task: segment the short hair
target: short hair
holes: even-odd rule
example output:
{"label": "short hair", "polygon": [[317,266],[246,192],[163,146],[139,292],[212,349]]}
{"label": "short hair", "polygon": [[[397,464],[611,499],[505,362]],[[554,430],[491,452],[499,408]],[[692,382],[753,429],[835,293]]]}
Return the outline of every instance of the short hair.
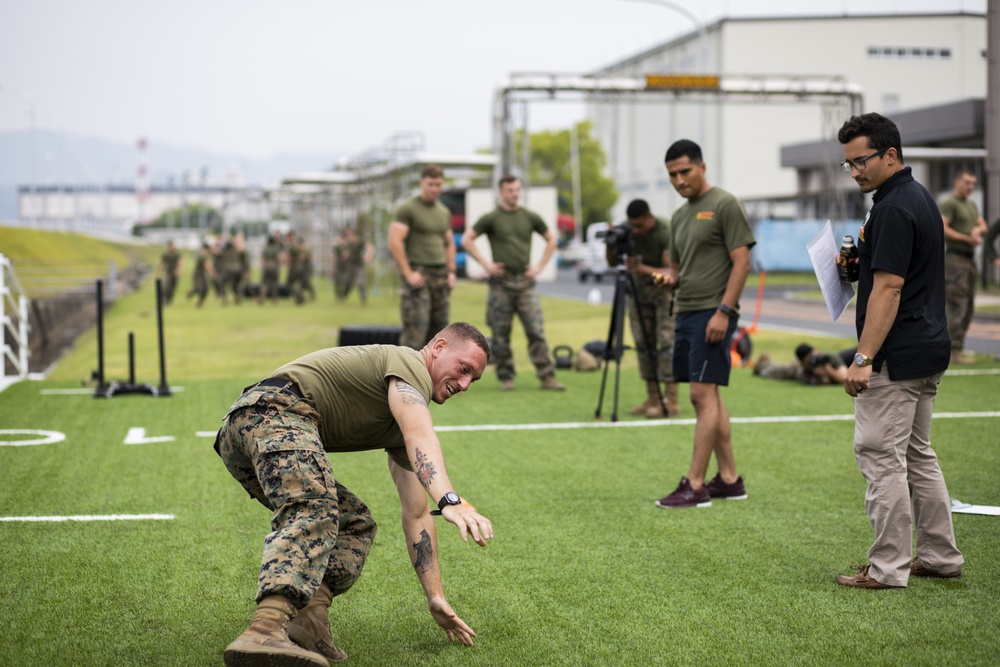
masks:
{"label": "short hair", "polygon": [[428,178],[436,179],[437,178],[443,178],[444,174],[443,168],[435,164],[426,164],[421,171],[421,179]]}
{"label": "short hair", "polygon": [[510,174],[506,174],[499,179],[498,184],[498,188],[501,189],[506,184],[521,181],[517,176]]}
{"label": "short hair", "polygon": [[868,147],[874,150],[881,150],[891,148],[895,149],[900,163],[904,163],[900,135],[898,128],[892,120],[880,114],[872,112],[858,116],[852,116],[841,128],[838,133],[838,139],[841,144],[846,144],[858,137],[866,137]]}
{"label": "short hair", "polygon": [[641,199],[636,199],[629,203],[626,210],[626,217],[629,219],[633,219],[645,217],[651,213],[650,207],[646,201]]}
{"label": "short hair", "polygon": [[477,327],[467,322],[461,321],[452,323],[439,332],[434,338],[443,337],[449,341],[460,342],[472,342],[484,351],[488,361],[491,355],[491,347],[489,342],[483,333]]}
{"label": "short hair", "polygon": [[796,357],[800,362],[804,363],[806,359],[810,354],[813,349],[813,347],[807,343],[804,342],[797,346],[795,352]]}
{"label": "short hair", "polygon": [[673,143],[668,149],[665,156],[664,162],[670,162],[681,158],[687,156],[692,163],[701,163],[703,159],[701,148],[697,143],[687,139],[682,139]]}
{"label": "short hair", "polygon": [[963,167],[958,169],[955,174],[954,179],[956,181],[964,176],[968,176],[978,179],[977,175],[973,169],[967,167]]}

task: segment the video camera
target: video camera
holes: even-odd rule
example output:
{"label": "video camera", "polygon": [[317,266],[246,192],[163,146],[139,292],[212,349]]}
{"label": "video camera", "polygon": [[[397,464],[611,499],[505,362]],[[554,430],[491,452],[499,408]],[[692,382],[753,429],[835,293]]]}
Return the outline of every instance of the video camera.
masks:
{"label": "video camera", "polygon": [[628,256],[633,254],[634,246],[634,240],[631,226],[626,222],[610,227],[605,235],[604,239],[606,246],[612,250],[615,255],[622,256]]}
{"label": "video camera", "polygon": [[810,356],[809,359],[809,365],[811,368],[815,368],[832,363],[832,357],[827,354],[821,354],[817,353]]}

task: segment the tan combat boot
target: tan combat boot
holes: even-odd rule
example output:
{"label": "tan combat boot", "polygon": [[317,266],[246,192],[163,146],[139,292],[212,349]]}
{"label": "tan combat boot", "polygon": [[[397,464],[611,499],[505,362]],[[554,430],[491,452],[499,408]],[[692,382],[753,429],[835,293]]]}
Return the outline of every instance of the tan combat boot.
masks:
{"label": "tan combat boot", "polygon": [[659,418],[676,417],[680,415],[680,408],[678,400],[678,388],[676,383],[670,382],[666,382],[663,397],[663,404],[666,408],[665,412],[657,400],[654,405],[647,409],[645,414],[647,418]]}
{"label": "tan combat boot", "polygon": [[650,409],[658,409],[660,402],[657,382],[652,380],[647,380],[647,398],[642,404],[632,409],[630,414],[634,416],[646,415]]}
{"label": "tan combat boot", "polygon": [[333,596],[331,590],[326,584],[322,583],[313,598],[306,607],[298,611],[297,616],[291,620],[288,626],[288,635],[290,639],[301,646],[324,656],[332,663],[342,662],[349,657],[346,653],[335,645],[331,633],[329,623],[329,609]]}
{"label": "tan combat boot", "polygon": [[260,600],[250,625],[242,634],[227,647],[224,653],[224,663],[230,667],[328,667],[328,660],[320,654],[306,650],[292,643],[287,634],[287,627],[291,619],[295,617],[297,611],[291,601],[281,595],[269,595]]}

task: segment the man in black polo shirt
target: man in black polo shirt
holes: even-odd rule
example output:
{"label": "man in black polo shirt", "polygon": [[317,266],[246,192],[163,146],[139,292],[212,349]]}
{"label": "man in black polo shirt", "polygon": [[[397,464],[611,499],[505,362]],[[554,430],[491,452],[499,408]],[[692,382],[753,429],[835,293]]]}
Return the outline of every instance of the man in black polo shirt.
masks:
{"label": "man in black polo shirt", "polygon": [[[928,191],[913,179],[910,168],[904,166],[899,131],[892,121],[874,112],[850,118],[839,131],[838,139],[844,146],[845,161],[841,165],[857,182],[862,192],[877,192],[858,235],[860,267],[856,323],[859,338],[857,354],[844,383],[846,392],[855,399],[855,457],[868,485],[865,503],[875,540],[868,553],[869,565],[860,567],[855,575],[836,575],[837,584],[860,588],[906,587],[909,575],[951,578],[960,576],[963,558],[955,543],[948,492],[930,440],[931,415],[938,384],[949,363],[950,347],[945,310],[944,271],[944,239],[940,212]],[[912,546],[913,527],[917,534],[915,559]]]}

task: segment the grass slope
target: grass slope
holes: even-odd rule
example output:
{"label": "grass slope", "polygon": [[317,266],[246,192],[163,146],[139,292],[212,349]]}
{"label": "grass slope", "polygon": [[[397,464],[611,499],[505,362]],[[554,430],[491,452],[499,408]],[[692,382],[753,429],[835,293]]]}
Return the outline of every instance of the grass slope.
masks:
{"label": "grass slope", "polygon": [[[906,591],[856,591],[835,586],[833,575],[864,559],[872,535],[863,509],[864,483],[852,458],[852,421],[743,423],[742,418],[851,414],[851,403],[842,390],[762,380],[739,368],[724,396],[733,418],[736,455],[751,497],[745,502],[717,502],[708,510],[663,511],[652,502],[671,490],[688,467],[693,431],[689,404],[681,419],[651,423],[629,417],[610,426],[613,373],[604,397],[604,421],[593,422],[602,373],[560,373],[569,388],[564,395],[538,391],[527,365],[523,334],[516,332],[519,391],[502,393],[490,372],[468,393],[433,409],[436,425],[598,423],[603,427],[440,432],[455,487],[493,520],[498,535],[486,549],[462,543],[449,524],[438,530],[448,600],[479,635],[475,648],[450,645],[432,621],[405,553],[397,501],[382,453],[333,455],[337,477],[369,504],[381,527],[363,577],[332,609],[334,635],[356,665],[736,665],[835,664],[994,665],[1000,656],[996,624],[1000,594],[1000,523],[993,517],[954,515],[956,533],[967,562],[962,580],[913,580]],[[41,390],[77,387],[94,365],[93,338],[83,340],[47,381],[19,383],[0,393],[0,429],[43,429],[66,433],[66,441],[51,445],[0,447],[2,516],[170,513],[172,521],[45,523],[0,522],[0,665],[217,665],[223,649],[248,623],[268,512],[247,497],[223,469],[203,432],[211,432],[241,389],[298,354],[335,343],[338,325],[397,323],[395,296],[384,291],[368,306],[334,303],[325,284],[315,305],[221,307],[211,299],[200,312],[182,299],[167,311],[169,380],[185,389],[168,398],[40,394]],[[933,437],[952,495],[968,502],[1000,505],[996,417],[935,419]],[[609,308],[545,299],[549,342],[573,345],[606,337]],[[936,413],[996,411],[996,375],[948,375],[942,383]],[[134,327],[143,350],[149,338],[151,287],[118,302],[108,317],[109,337]],[[464,283],[455,292],[453,316],[483,324],[485,293],[481,285]],[[631,354],[621,366],[621,413],[644,398]],[[754,345],[789,357],[798,337],[762,332]],[[176,440],[126,446],[124,439],[133,427]],[[155,363],[141,363],[138,381],[155,381]],[[108,375],[122,377],[121,355],[116,352]],[[833,350],[849,341],[831,339],[820,344]]]}

